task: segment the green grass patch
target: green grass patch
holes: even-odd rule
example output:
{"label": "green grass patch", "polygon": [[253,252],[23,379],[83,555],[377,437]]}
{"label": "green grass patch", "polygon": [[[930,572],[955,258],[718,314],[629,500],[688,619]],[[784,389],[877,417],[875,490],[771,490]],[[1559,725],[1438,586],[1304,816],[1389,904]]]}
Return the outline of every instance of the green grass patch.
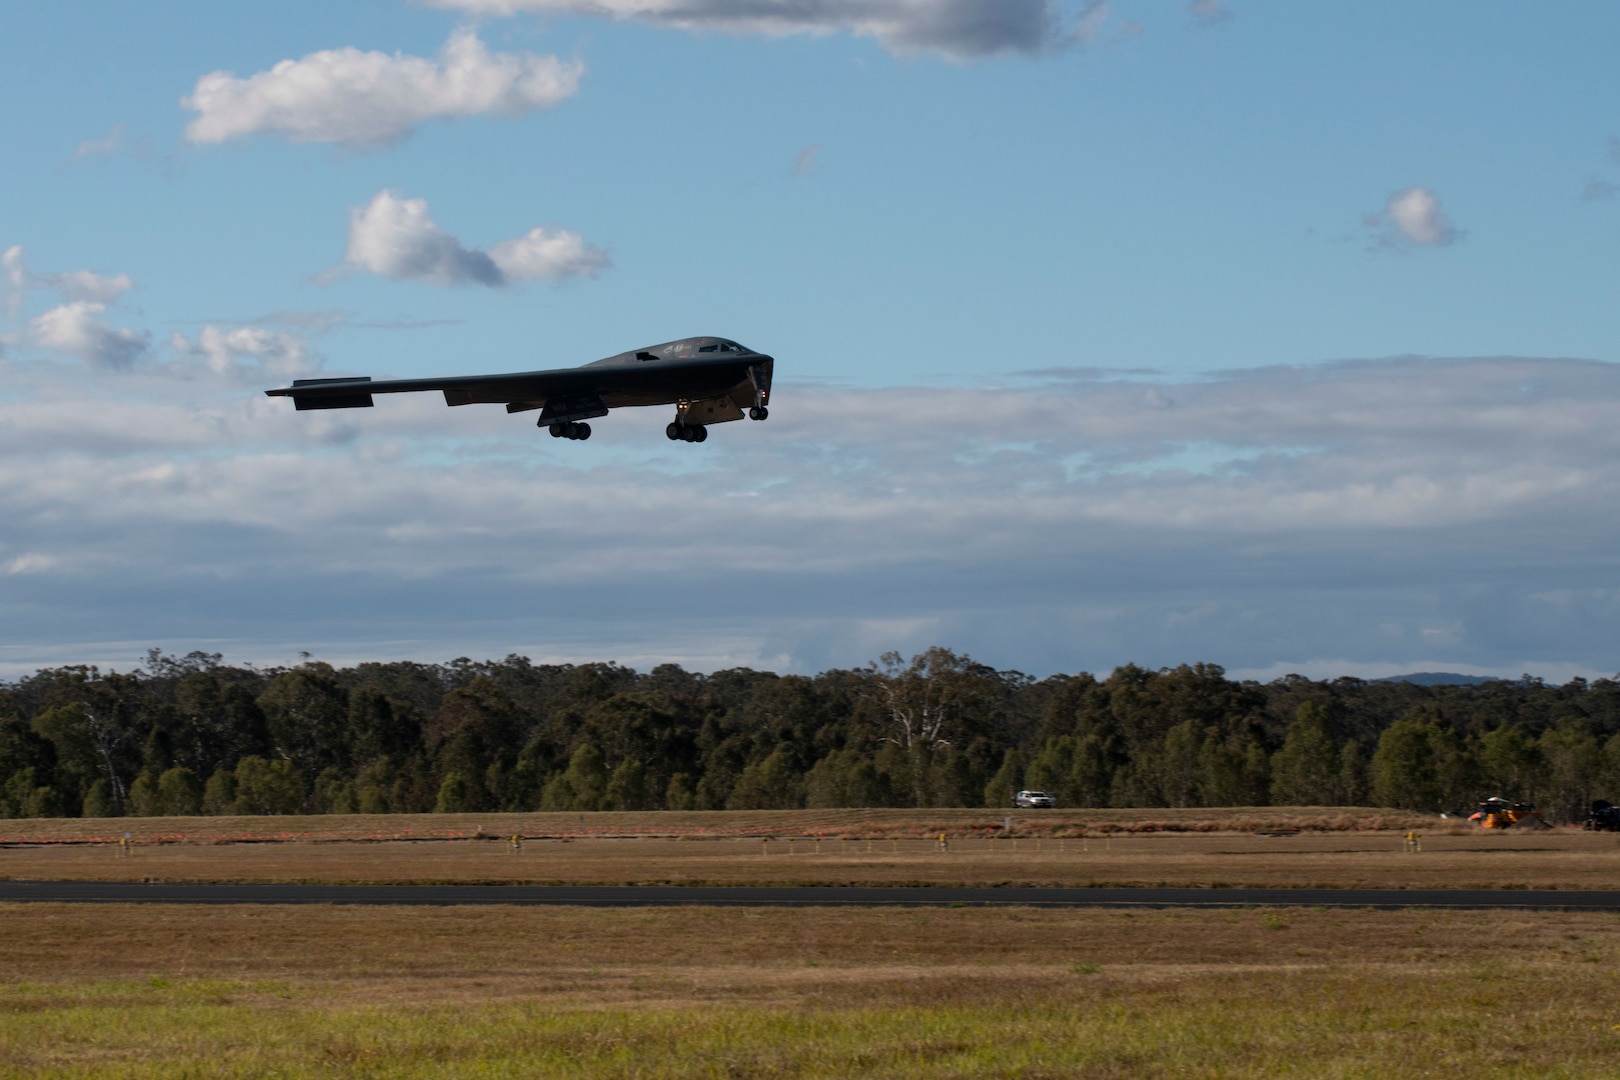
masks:
{"label": "green grass patch", "polygon": [[0,1077],[385,1077],[394,1078],[593,1077],[622,1078],[804,1077],[1345,1077],[1612,1077],[1620,1056],[1620,1012],[1605,1002],[1562,1000],[1554,980],[1525,968],[1509,972],[1516,1008],[1502,1011],[1496,996],[1466,978],[1359,972],[1194,977],[1142,985],[1098,975],[1053,992],[1051,1001],[1026,993],[1003,1005],[987,1001],[852,1006],[803,1001],[791,1005],[561,1006],[547,999],[348,1003],[330,987],[181,979],[0,986]]}

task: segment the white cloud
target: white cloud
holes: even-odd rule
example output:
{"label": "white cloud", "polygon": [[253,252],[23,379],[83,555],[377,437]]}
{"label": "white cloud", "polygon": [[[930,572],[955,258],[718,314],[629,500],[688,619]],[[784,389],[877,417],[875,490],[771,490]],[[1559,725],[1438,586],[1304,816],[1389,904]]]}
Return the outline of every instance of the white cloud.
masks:
{"label": "white cloud", "polygon": [[[1074,29],[1068,36],[1069,40],[1082,44],[1089,43],[1100,34],[1112,12],[1111,6],[1107,0],[1091,0],[1081,12]],[[1126,37],[1134,36],[1141,32],[1140,24],[1133,21],[1121,29],[1121,36]]]}
{"label": "white cloud", "polygon": [[4,274],[5,309],[8,315],[13,316],[20,310],[28,280],[28,275],[24,261],[23,248],[19,245],[12,245],[0,253],[0,269]]}
{"label": "white cloud", "polygon": [[610,265],[607,255],[599,249],[586,245],[580,234],[567,230],[548,230],[536,227],[520,237],[499,242],[490,248],[489,256],[507,281],[547,280],[556,281],[578,276],[593,277]]}
{"label": "white cloud", "polygon": [[83,270],[55,273],[36,273],[28,269],[23,248],[15,244],[0,254],[0,269],[3,273],[7,315],[20,313],[28,290],[51,291],[64,301],[29,320],[27,342],[42,348],[67,353],[97,366],[126,371],[149,349],[150,335],[142,331],[110,327],[101,320],[109,305],[134,287],[128,274],[106,276]]}
{"label": "white cloud", "polygon": [[211,143],[262,132],[277,133],[295,141],[337,143],[360,148],[380,147],[403,139],[425,120],[487,114],[515,115],[555,105],[575,94],[584,66],[526,53],[491,54],[473,30],[462,28],[452,33],[437,62],[419,57],[343,48],[312,53],[297,60],[283,60],[268,70],[242,79],[221,70],[203,76],[181,105],[199,114],[187,124],[186,135],[192,142]]}
{"label": "white cloud", "polygon": [[[667,442],[662,410],[616,410],[587,444],[554,440],[497,407],[446,408],[436,394],[378,397],[376,409],[311,414],[216,380],[177,381],[147,367],[107,387],[49,365],[13,364],[0,394],[0,547],[9,557],[49,550],[63,564],[8,579],[8,601],[42,603],[25,641],[43,649],[91,626],[121,640],[143,631],[164,645],[207,637],[234,658],[264,660],[263,642],[325,640],[364,657],[377,641],[427,660],[487,649],[594,659],[654,656],[702,665],[721,641],[731,661],[814,668],[942,642],[996,664],[1036,671],[1207,659],[1245,670],[1339,656],[1347,663],[1476,670],[1557,662],[1604,668],[1620,622],[1611,540],[1620,525],[1620,366],[1577,361],[1487,358],[1361,362],[1225,373],[1167,388],[1151,377],[1042,379],[1010,388],[820,388],[794,384],[783,366],[769,422],[724,424],[701,447]],[[303,584],[295,612],[285,606],[278,583],[293,572]]]}
{"label": "white cloud", "polygon": [[126,273],[110,277],[87,271],[70,271],[62,273],[40,275],[34,278],[34,284],[52,289],[75,300],[104,304],[110,303],[133,288],[133,282]]}
{"label": "white cloud", "polygon": [[522,236],[496,243],[487,252],[467,247],[432,221],[426,200],[401,198],[386,190],[378,193],[366,206],[352,211],[346,258],[349,265],[388,277],[448,286],[475,284],[494,286],[539,279],[557,281],[576,276],[594,276],[611,265],[607,253],[586,244],[578,232],[535,228]]}
{"label": "white cloud", "polygon": [[81,141],[73,155],[76,160],[88,157],[109,155],[115,153],[121,147],[124,129],[122,125],[115,125],[105,136],[99,139]]}
{"label": "white cloud", "polygon": [[94,365],[115,370],[128,370],[150,347],[150,333],[106,326],[100,318],[107,308],[107,304],[86,300],[76,300],[50,309],[29,321],[30,339],[38,346],[72,355]]}
{"label": "white cloud", "polygon": [[822,148],[820,144],[810,144],[801,149],[796,158],[790,174],[795,177],[802,177],[814,174],[819,169],[819,153]]}
{"label": "white cloud", "polygon": [[1221,0],[1189,0],[1188,11],[1196,20],[1208,24],[1223,22],[1232,18],[1232,13]]}
{"label": "white cloud", "polygon": [[3,566],[5,574],[12,575],[41,573],[55,568],[60,564],[60,560],[52,556],[38,553],[27,553],[6,561]]}
{"label": "white cloud", "polygon": [[[523,13],[584,15],[643,22],[686,30],[714,30],[729,33],[777,36],[845,32],[876,39],[885,48],[895,52],[934,51],[962,60],[1002,53],[1038,54],[1061,45],[1065,37],[1055,0],[763,0],[430,0],[433,6],[456,9],[477,15],[507,16]],[[1092,3],[1081,17],[1082,31],[1072,35],[1084,40],[1107,13],[1106,3]]]}
{"label": "white cloud", "polygon": [[1443,211],[1439,197],[1430,188],[1414,186],[1391,193],[1382,212],[1365,216],[1364,224],[1375,232],[1374,246],[1382,248],[1441,247],[1455,243],[1462,235]]}
{"label": "white cloud", "polygon": [[4,270],[8,295],[17,296],[29,288],[55,291],[70,300],[109,304],[134,287],[131,278],[126,274],[107,276],[84,270],[41,274],[30,271],[26,264],[24,249],[19,245],[14,245],[0,254],[0,269]]}
{"label": "white cloud", "polygon": [[[223,327],[207,324],[193,341],[177,331],[171,335],[171,345],[177,353],[202,359],[210,371],[220,375],[277,376],[285,379],[309,373],[313,369],[304,340],[290,333],[258,326]],[[252,363],[241,363],[245,359]]]}

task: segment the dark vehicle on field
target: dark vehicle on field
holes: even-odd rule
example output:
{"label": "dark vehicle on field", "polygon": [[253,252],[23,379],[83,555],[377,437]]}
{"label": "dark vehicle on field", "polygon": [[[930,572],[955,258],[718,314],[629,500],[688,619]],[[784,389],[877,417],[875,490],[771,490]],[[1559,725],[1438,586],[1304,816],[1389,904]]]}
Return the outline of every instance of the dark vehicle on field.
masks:
{"label": "dark vehicle on field", "polygon": [[1583,823],[1583,828],[1594,831],[1620,831],[1620,808],[1612,804],[1607,800],[1599,799],[1592,802],[1590,811]]}

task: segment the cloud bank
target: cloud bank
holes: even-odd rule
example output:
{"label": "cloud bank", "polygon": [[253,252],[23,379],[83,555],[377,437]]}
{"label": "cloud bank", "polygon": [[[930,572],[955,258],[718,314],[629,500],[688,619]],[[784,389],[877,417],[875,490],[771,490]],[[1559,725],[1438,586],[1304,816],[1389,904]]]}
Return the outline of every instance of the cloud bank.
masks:
{"label": "cloud bank", "polygon": [[357,148],[374,148],[400,141],[424,121],[487,114],[517,115],[558,104],[575,93],[584,67],[548,56],[491,53],[472,30],[463,28],[453,32],[438,60],[345,48],[315,52],[242,79],[221,70],[202,76],[181,106],[198,114],[186,125],[186,138],[195,143],[215,143],[259,133],[276,133],[294,141],[335,143]]}
{"label": "cloud bank", "polygon": [[[485,16],[508,16],[522,13],[587,15],[620,20],[634,20],[675,29],[775,36],[845,32],[875,39],[883,48],[896,52],[937,52],[956,59],[967,60],[1005,53],[1035,55],[1061,45],[1065,37],[1055,0],[759,0],[430,0],[434,6]],[[1080,36],[1106,16],[1107,4],[1091,3],[1081,17]]]}
{"label": "cloud bank", "polygon": [[447,409],[432,395],[380,399],[375,410],[305,414],[222,381],[181,383],[140,369],[110,388],[65,378],[55,366],[13,363],[0,403],[0,567],[0,597],[19,617],[0,633],[0,663],[34,648],[130,641],[128,665],[151,644],[215,648],[239,659],[280,662],[313,645],[331,658],[529,654],[538,658],[813,669],[941,643],[1032,673],[1208,659],[1235,669],[1404,670],[1441,664],[1515,675],[1524,670],[1611,672],[1620,624],[1620,367],[1575,359],[1407,359],[1228,372],[1185,384],[1053,370],[1006,388],[835,388],[794,385],[782,370],[769,422],[722,425],[702,447],[667,442],[660,410],[628,410],[600,420],[591,444],[556,441],[497,408]]}
{"label": "cloud bank", "polygon": [[494,244],[486,251],[470,248],[438,226],[430,216],[426,200],[402,198],[387,190],[378,193],[366,206],[351,211],[346,261],[349,266],[392,278],[448,286],[474,284],[493,286],[536,280],[557,282],[574,277],[593,277],[612,265],[605,251],[586,244],[578,232],[535,228],[523,235]]}

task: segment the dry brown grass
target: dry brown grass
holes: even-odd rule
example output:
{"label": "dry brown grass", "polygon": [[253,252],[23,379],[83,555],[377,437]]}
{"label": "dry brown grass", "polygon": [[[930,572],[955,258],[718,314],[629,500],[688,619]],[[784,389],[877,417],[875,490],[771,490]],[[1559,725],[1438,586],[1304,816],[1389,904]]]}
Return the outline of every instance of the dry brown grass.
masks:
{"label": "dry brown grass", "polygon": [[1614,1076],[1620,1055],[1620,1005],[1612,999],[1620,919],[1598,914],[1312,910],[1140,911],[997,909],[892,910],[241,907],[0,905],[0,1076],[885,1076],[1116,1077],[1223,1076]]}
{"label": "dry brown grass", "polygon": [[1191,975],[1349,967],[1412,969],[1434,964],[1572,966],[1611,980],[1620,956],[1620,917],[1606,913],[1574,913],[1336,909],[1130,910],[998,908],[892,909],[669,908],[252,906],[0,904],[0,979],[6,982],[136,978],[254,979],[330,985],[343,993],[483,998],[508,993],[559,995],[601,1003],[757,1000],[767,984],[792,999],[807,994],[846,1004],[870,996],[860,983],[970,986],[1014,979],[1053,980],[1060,995],[1075,962],[1096,965],[1114,979],[1142,985]]}
{"label": "dry brown grass", "polygon": [[990,839],[958,836],[945,851],[930,839],[598,839],[527,841],[518,852],[497,840],[424,842],[138,843],[122,858],[116,845],[54,844],[0,848],[0,879],[290,882],[767,885],[952,885],[1620,889],[1620,836],[1566,829],[1532,833],[1473,831],[1423,834],[1421,853],[1405,853],[1401,832],[1304,832],[1276,837],[1245,833],[1136,833],[1111,837]]}
{"label": "dry brown grass", "polygon": [[1010,820],[1013,834],[1026,837],[1148,833],[1262,832],[1288,830],[1347,832],[1468,827],[1412,812],[1348,807],[1241,807],[1176,810],[1105,809],[1028,811],[973,809],[848,809],[797,811],[744,811],[368,815],[82,819],[0,819],[0,842],[68,842],[116,839],[128,832],[139,841],[166,842],[452,839],[520,834],[536,839],[576,839],[620,837],[713,839],[734,838],[921,838],[946,833],[954,838],[1000,835]]}

